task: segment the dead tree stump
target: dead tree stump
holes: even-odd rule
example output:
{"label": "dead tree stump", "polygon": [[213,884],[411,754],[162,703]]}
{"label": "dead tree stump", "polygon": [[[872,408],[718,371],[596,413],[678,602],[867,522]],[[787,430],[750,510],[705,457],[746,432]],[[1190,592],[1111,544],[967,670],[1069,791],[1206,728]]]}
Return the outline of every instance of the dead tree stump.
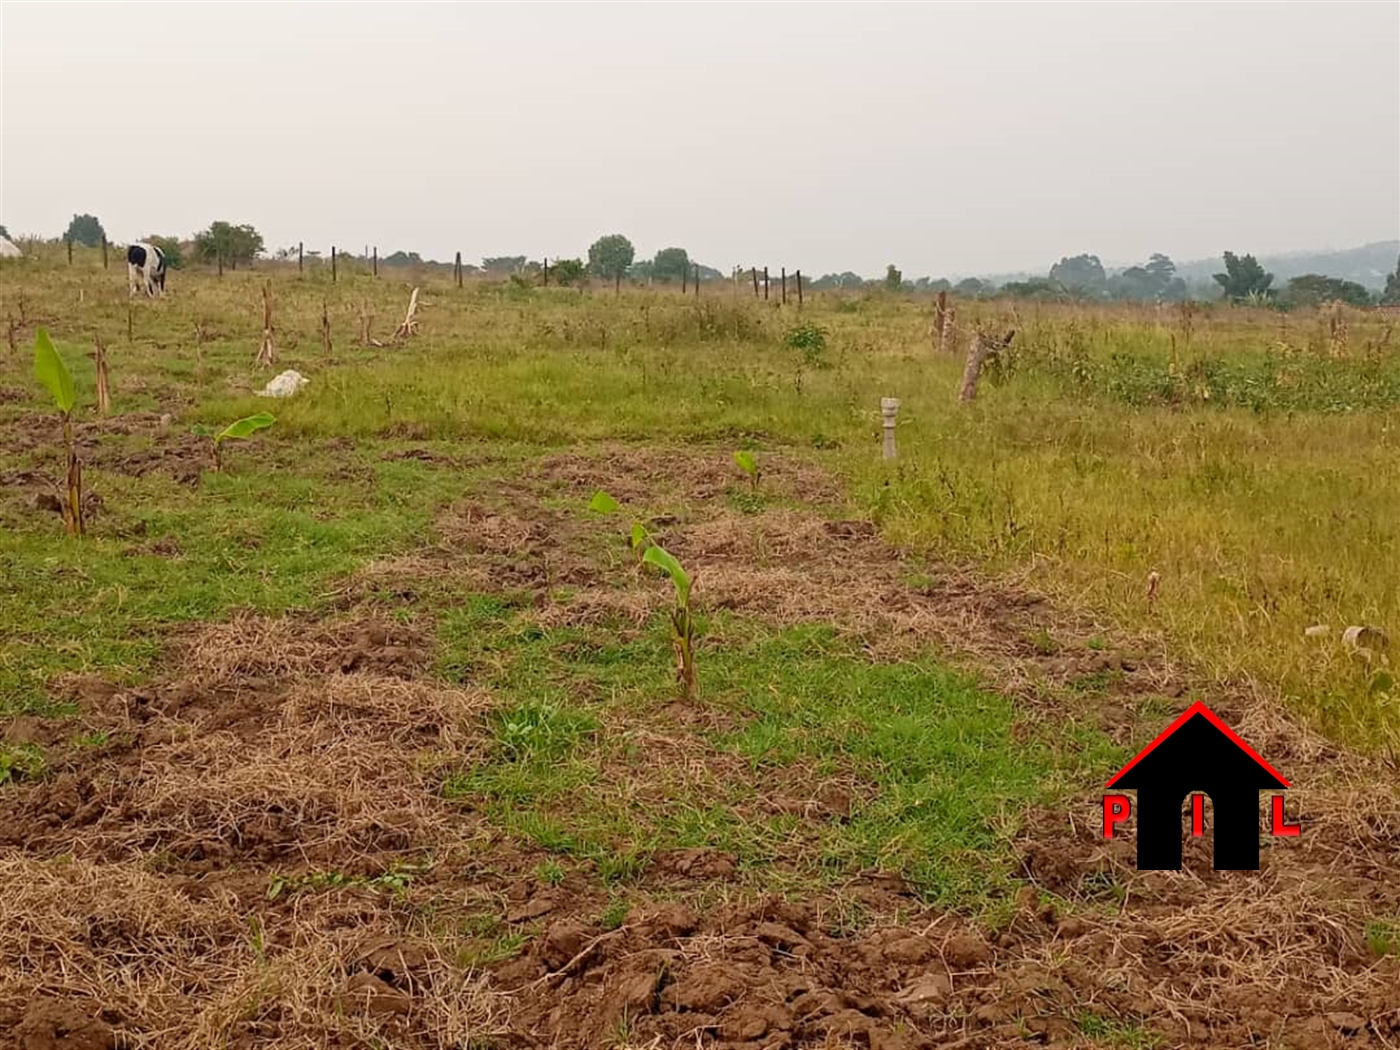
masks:
{"label": "dead tree stump", "polygon": [[270,281],[264,283],[263,294],[263,329],[261,342],[256,361],[260,367],[269,367],[274,363],[275,355],[273,340],[272,306]]}
{"label": "dead tree stump", "polygon": [[992,336],[980,331],[974,332],[967,356],[958,398],[960,403],[972,402],[976,397],[978,385],[986,361],[1009,346],[1015,334],[1014,328],[1001,337]]}
{"label": "dead tree stump", "polygon": [[412,336],[417,333],[417,323],[415,319],[416,311],[418,306],[419,288],[415,287],[412,292],[410,300],[405,317],[392,336],[393,341],[397,342]]}
{"label": "dead tree stump", "polygon": [[96,393],[97,409],[99,414],[105,416],[109,414],[111,409],[109,379],[105,349],[100,337],[95,342],[94,358],[96,369]]}

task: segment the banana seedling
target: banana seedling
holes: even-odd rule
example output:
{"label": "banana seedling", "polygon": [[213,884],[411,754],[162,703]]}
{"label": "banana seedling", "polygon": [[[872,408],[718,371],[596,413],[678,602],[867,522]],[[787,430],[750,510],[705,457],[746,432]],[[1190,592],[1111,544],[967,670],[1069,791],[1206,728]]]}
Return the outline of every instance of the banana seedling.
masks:
{"label": "banana seedling", "polygon": [[220,473],[223,469],[222,452],[222,444],[227,439],[246,439],[256,432],[272,425],[276,420],[271,414],[264,412],[239,419],[218,432],[201,424],[196,424],[191,431],[196,435],[210,440],[215,471]]}
{"label": "banana seedling", "polygon": [[[666,574],[672,582],[675,593],[675,603],[668,615],[672,643],[676,658],[677,676],[687,699],[694,699],[697,689],[697,678],[695,664],[696,627],[690,604],[692,580],[677,558],[656,542],[642,523],[633,522],[629,535],[630,546],[639,554],[641,563],[653,566]],[[600,490],[590,502],[589,509],[597,513],[609,514],[618,512],[622,508],[610,494]]]}
{"label": "banana seedling", "polygon": [[39,327],[36,332],[35,357],[35,376],[49,391],[56,407],[61,414],[66,458],[66,489],[61,508],[66,531],[70,536],[82,537],[84,530],[82,487],[82,465],[78,456],[72,418],[72,413],[76,403],[76,394],[71,374],[55,349],[45,328]]}
{"label": "banana seedling", "polygon": [[756,493],[760,482],[760,472],[755,457],[749,450],[738,450],[733,453],[733,459],[737,466],[747,474],[754,490]]}

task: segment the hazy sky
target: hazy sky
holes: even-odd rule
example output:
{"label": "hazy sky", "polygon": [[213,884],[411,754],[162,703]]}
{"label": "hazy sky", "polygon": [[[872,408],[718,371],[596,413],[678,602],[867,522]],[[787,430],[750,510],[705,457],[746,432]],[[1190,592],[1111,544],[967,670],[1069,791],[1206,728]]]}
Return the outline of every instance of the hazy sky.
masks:
{"label": "hazy sky", "polygon": [[1346,246],[1400,236],[1400,3],[800,4],[130,4],[18,3],[0,2],[0,220],[15,233],[60,234],[76,210],[97,213],[116,242],[152,233],[187,234],[218,218],[255,224],[274,245],[418,250],[426,256],[581,255],[600,233],[625,232],[643,255],[677,244],[707,264],[876,273],[892,260],[909,276],[1044,268],[1061,256],[1091,250],[1110,263],[1134,263],[1159,250],[1183,260],[1221,252]]}

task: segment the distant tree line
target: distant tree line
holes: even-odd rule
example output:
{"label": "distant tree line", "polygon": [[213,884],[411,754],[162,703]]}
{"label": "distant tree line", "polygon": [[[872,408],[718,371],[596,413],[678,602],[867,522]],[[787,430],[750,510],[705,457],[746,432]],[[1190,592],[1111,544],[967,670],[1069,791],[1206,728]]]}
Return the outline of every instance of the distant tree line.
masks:
{"label": "distant tree line", "polygon": [[1337,300],[1355,306],[1400,305],[1400,260],[1379,294],[1354,281],[1307,273],[1290,279],[1282,291],[1273,287],[1274,275],[1266,271],[1252,254],[1223,253],[1223,271],[1213,275],[1213,285],[1191,287],[1177,274],[1175,263],[1165,254],[1153,253],[1145,263],[1109,274],[1096,254],[1084,254],[1061,258],[1045,276],[997,284],[977,278],[966,278],[954,284],[946,279],[924,277],[906,281],[897,267],[890,263],[882,280],[868,280],[852,272],[828,273],[809,282],[814,290],[881,290],[935,294],[943,290],[964,298],[1002,297],[1081,302],[1181,302],[1190,299],[1222,298],[1233,303],[1263,305],[1284,309],[1313,306]]}
{"label": "distant tree line", "polygon": [[[1318,274],[1304,274],[1291,278],[1281,291],[1274,287],[1274,278],[1253,255],[1225,251],[1222,271],[1213,275],[1214,295],[1204,286],[1187,287],[1170,256],[1155,252],[1143,263],[1110,273],[1097,255],[1086,253],[1061,258],[1046,274],[1000,284],[970,276],[955,283],[943,278],[920,277],[909,281],[894,263],[889,264],[882,279],[870,280],[848,270],[807,279],[811,290],[878,290],[919,294],[946,292],[965,298],[1003,297],[1084,302],[1172,302],[1217,297],[1236,303],[1296,308],[1337,301],[1357,306],[1400,305],[1400,260],[1377,294],[1355,281]],[[639,283],[678,283],[694,278],[712,282],[726,278],[719,270],[696,263],[683,247],[660,248],[651,259],[637,259],[634,244],[622,233],[600,236],[588,249],[587,258],[557,257],[547,266],[552,283],[575,286],[590,276],[619,285],[624,279]],[[263,236],[251,225],[217,221],[190,239],[152,235],[145,240],[161,248],[172,268],[180,268],[189,257],[235,269],[261,257],[266,250]],[[530,278],[542,275],[546,264],[521,255],[483,257],[480,267],[465,265],[466,272],[509,278]],[[98,247],[107,235],[94,214],[74,214],[62,239],[89,247]],[[398,250],[379,260],[381,266],[447,268],[454,264],[423,259],[418,253]],[[277,250],[279,260],[294,256],[295,248]],[[358,257],[343,252],[347,261]]]}

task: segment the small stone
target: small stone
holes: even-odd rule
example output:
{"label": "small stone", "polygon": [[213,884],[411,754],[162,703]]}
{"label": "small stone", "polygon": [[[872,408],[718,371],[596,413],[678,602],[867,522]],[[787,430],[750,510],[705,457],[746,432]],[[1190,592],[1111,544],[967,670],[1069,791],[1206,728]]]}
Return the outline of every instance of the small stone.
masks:
{"label": "small stone", "polygon": [[349,977],[344,989],[344,996],[349,1006],[371,1014],[391,1015],[410,1013],[412,1006],[412,999],[408,994],[392,987],[373,974],[362,970]]}
{"label": "small stone", "polygon": [[990,947],[979,937],[972,934],[960,934],[952,937],[944,947],[944,957],[953,966],[966,969],[987,963],[991,958]]}
{"label": "small stone", "polygon": [[1057,926],[1057,934],[1067,939],[1083,935],[1087,928],[1083,920],[1073,916],[1069,916],[1060,920]]}
{"label": "small stone", "polygon": [[902,989],[896,996],[897,1000],[909,1006],[939,1004],[947,1001],[952,996],[952,983],[946,975],[939,973],[929,973]]}
{"label": "small stone", "polygon": [[541,942],[538,952],[539,959],[551,970],[556,970],[565,965],[579,953],[590,939],[591,930],[580,922],[564,920],[551,927]]}
{"label": "small stone", "polygon": [[1346,1012],[1333,1012],[1326,1015],[1328,1022],[1335,1028],[1348,1036],[1364,1029],[1367,1023],[1364,1019],[1354,1013]]}
{"label": "small stone", "polygon": [[541,896],[529,900],[510,909],[506,915],[506,921],[510,923],[519,923],[543,916],[556,908],[556,903],[551,897]]}

